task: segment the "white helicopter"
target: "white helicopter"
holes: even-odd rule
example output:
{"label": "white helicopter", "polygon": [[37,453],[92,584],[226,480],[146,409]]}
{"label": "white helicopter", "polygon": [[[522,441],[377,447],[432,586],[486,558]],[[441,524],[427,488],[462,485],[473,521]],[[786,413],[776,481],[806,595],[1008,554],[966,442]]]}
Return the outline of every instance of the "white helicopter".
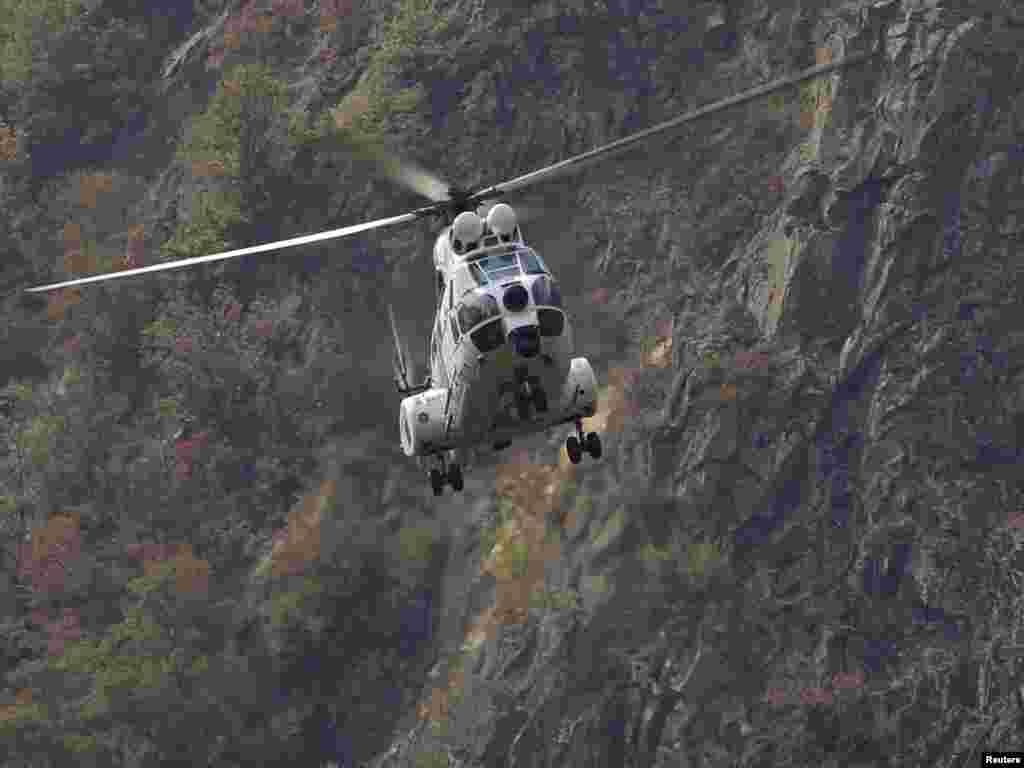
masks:
{"label": "white helicopter", "polygon": [[525,242],[514,209],[501,201],[486,210],[483,204],[584,167],[693,120],[865,60],[872,54],[861,54],[818,66],[702,107],[632,135],[505,182],[473,191],[451,186],[414,165],[390,159],[382,161],[386,175],[434,201],[429,205],[400,215],[240,249],[34,287],[29,292],[50,291],[299,246],[434,217],[446,220],[433,248],[437,300],[429,357],[429,375],[421,385],[410,384],[410,359],[391,314],[395,353],[396,390],[405,396],[400,405],[399,426],[403,451],[427,470],[433,493],[439,497],[447,484],[457,492],[463,489],[462,465],[476,448],[487,444],[500,451],[517,438],[571,422],[576,430],[565,441],[569,461],[579,463],[584,452],[597,460],[603,451],[599,435],[584,432],[582,419],[595,415],[598,381],[586,357],[573,357],[572,329],[555,279],[538,253]]}

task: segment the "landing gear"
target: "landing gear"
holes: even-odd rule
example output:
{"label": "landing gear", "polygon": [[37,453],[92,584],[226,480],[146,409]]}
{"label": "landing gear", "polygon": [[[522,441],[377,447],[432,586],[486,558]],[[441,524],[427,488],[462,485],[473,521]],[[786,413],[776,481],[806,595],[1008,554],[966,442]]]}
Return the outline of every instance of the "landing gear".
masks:
{"label": "landing gear", "polygon": [[584,436],[581,418],[577,418],[575,422],[577,435],[566,438],[566,450],[571,464],[578,464],[581,460],[584,451],[596,460],[602,457],[602,446],[599,435],[593,431]]}
{"label": "landing gear", "polygon": [[434,496],[441,496],[443,492],[445,481],[444,477],[439,469],[434,469],[429,472],[430,481]]}
{"label": "landing gear", "polygon": [[538,413],[546,413],[548,409],[548,401],[546,393],[541,387],[536,377],[528,377],[526,368],[518,368],[515,373],[516,378],[514,387],[517,415],[520,420],[526,421],[530,419],[532,414],[532,408]]}
{"label": "landing gear", "polygon": [[569,459],[572,464],[578,464],[582,458],[582,447],[576,436],[569,436],[566,440],[566,448]]}
{"label": "landing gear", "polygon": [[448,481],[455,492],[461,492],[464,486],[463,481],[463,477],[460,465],[453,463],[448,470]]}
{"label": "landing gear", "polygon": [[435,456],[438,465],[429,472],[430,483],[434,496],[441,496],[446,485],[450,485],[455,492],[461,492],[464,487],[464,482],[461,465],[457,463],[447,464],[443,454],[439,454]]}

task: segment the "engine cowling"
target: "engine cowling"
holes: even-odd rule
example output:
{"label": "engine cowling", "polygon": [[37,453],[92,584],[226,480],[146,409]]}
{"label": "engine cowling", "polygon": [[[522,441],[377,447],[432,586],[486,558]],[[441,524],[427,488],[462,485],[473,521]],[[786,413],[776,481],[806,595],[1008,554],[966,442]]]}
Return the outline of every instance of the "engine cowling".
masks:
{"label": "engine cowling", "polygon": [[577,415],[585,417],[592,417],[596,411],[597,397],[597,382],[596,377],[588,360],[582,357],[572,359],[569,372],[566,378],[562,394],[561,405],[562,411],[567,415]]}
{"label": "engine cowling", "polygon": [[447,388],[434,388],[421,393],[404,398],[401,402],[399,424],[403,451],[408,456],[424,456],[441,443],[445,433],[444,424],[444,411],[448,393]]}

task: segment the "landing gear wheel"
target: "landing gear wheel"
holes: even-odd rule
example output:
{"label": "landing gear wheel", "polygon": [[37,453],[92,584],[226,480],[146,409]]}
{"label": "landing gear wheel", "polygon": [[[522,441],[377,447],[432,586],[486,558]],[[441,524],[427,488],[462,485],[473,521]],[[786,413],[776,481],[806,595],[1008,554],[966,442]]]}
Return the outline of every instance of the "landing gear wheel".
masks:
{"label": "landing gear wheel", "polygon": [[590,432],[586,436],[584,443],[584,447],[587,453],[595,460],[600,459],[602,454],[602,446],[600,438],[598,434],[594,432]]}
{"label": "landing gear wheel", "polygon": [[548,410],[548,403],[547,396],[543,389],[537,387],[533,392],[533,404],[538,413],[546,413]]}
{"label": "landing gear wheel", "polygon": [[444,475],[442,473],[439,469],[434,469],[430,471],[430,481],[434,496],[441,496],[443,492],[445,481]]}
{"label": "landing gear wheel", "polygon": [[566,440],[566,449],[570,462],[575,465],[581,461],[582,455],[582,448],[578,439],[574,436],[569,436]]}
{"label": "landing gear wheel", "polygon": [[461,492],[464,486],[463,477],[460,464],[451,464],[448,469],[448,481],[455,492]]}

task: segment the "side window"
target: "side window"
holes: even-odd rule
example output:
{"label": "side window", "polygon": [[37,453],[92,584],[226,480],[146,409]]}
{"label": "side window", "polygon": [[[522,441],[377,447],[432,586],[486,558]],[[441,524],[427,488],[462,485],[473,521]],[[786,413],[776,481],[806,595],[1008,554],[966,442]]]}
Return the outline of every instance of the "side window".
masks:
{"label": "side window", "polygon": [[454,305],[453,301],[454,287],[453,283],[450,281],[448,285],[448,308],[450,312],[453,309]]}
{"label": "side window", "polygon": [[455,342],[458,342],[460,338],[460,334],[456,320],[456,315],[453,313],[449,315],[451,327],[452,335]]}

